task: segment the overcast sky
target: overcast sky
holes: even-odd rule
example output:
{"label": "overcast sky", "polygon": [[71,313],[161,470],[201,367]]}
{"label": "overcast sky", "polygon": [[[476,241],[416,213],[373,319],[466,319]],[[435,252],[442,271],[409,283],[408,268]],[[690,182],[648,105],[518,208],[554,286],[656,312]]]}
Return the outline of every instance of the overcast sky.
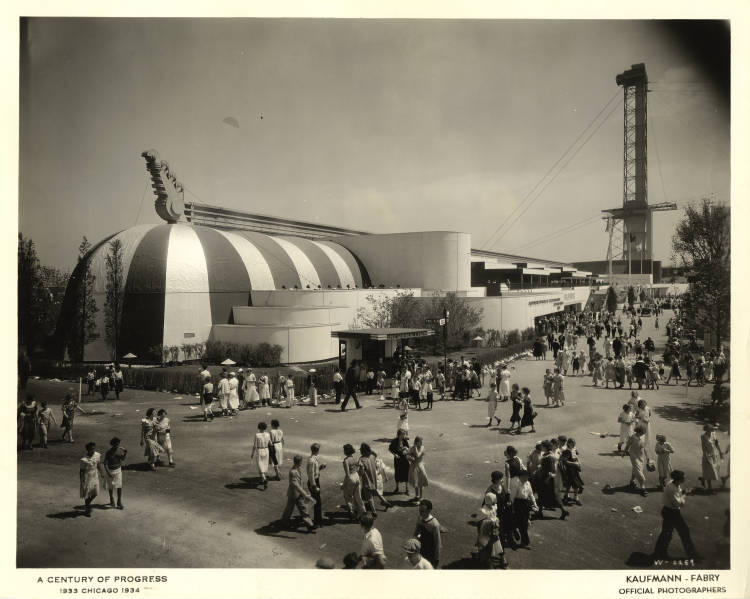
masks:
{"label": "overcast sky", "polygon": [[[28,22],[26,58],[21,65],[19,230],[36,242],[42,263],[71,270],[81,235],[93,242],[134,224],[159,222],[141,151],[155,147],[189,191],[186,200],[376,232],[456,230],[472,233],[472,246],[566,261],[605,259],[607,242],[600,210],[622,205],[623,108],[615,76],[637,62],[645,62],[653,92],[648,95],[649,202],[686,202],[711,194],[728,203],[730,187],[729,112],[715,75],[659,24],[647,21],[257,20],[209,20],[33,19]],[[669,262],[671,232],[681,213],[659,213],[654,216],[655,258]],[[489,238],[527,197],[522,217],[499,238]],[[233,116],[239,128],[222,122]],[[559,230],[581,223],[570,233]]]}

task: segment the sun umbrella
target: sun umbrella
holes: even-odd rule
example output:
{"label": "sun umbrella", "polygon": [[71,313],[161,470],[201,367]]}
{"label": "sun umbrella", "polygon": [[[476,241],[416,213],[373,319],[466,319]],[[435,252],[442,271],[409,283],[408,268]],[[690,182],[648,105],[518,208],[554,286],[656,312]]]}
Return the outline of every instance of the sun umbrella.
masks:
{"label": "sun umbrella", "polygon": [[475,336],[477,337],[473,338],[473,341],[483,341],[484,339],[484,338],[480,336]]}
{"label": "sun umbrella", "polygon": [[221,361],[221,365],[234,365],[237,363],[229,358],[228,358],[222,362]]}
{"label": "sun umbrella", "polygon": [[404,351],[413,351],[411,350],[413,349],[408,346],[404,346]]}
{"label": "sun umbrella", "polygon": [[125,355],[124,354],[123,359],[133,359],[137,357],[137,356],[131,353],[129,353]]}

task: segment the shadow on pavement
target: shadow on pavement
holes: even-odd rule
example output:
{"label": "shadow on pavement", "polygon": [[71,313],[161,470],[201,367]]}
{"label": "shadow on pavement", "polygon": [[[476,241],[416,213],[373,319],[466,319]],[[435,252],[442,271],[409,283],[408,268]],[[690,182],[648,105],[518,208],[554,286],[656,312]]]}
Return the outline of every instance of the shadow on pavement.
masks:
{"label": "shadow on pavement", "polygon": [[135,471],[140,472],[144,472],[151,471],[149,464],[145,462],[135,463],[129,464],[122,466],[122,470]]}
{"label": "shadow on pavement", "polygon": [[650,568],[654,566],[654,561],[652,555],[641,552],[632,552],[628,558],[625,562],[625,565],[636,568]]}
{"label": "shadow on pavement", "polygon": [[704,405],[692,403],[683,402],[678,404],[671,404],[652,407],[652,409],[656,415],[667,420],[683,422],[691,421],[699,424],[712,423],[718,423],[720,431],[725,432],[729,430],[729,411],[728,406],[722,407],[708,404]]}
{"label": "shadow on pavement", "polygon": [[[75,506],[73,510],[51,514],[47,514],[47,518],[60,519],[62,520],[75,518],[80,517],[85,517],[85,506]],[[104,510],[109,508],[104,504],[98,504],[96,505],[91,505],[91,508],[95,509]]]}
{"label": "shadow on pavement", "polygon": [[[641,492],[641,490],[629,484],[614,487],[610,485],[605,485],[602,489],[603,494],[611,495],[617,493],[625,493],[639,495]],[[659,491],[657,487],[651,488],[646,488],[647,493],[655,493]]]}
{"label": "shadow on pavement", "polygon": [[471,557],[465,557],[452,562],[441,566],[441,569],[445,570],[462,569],[480,569],[479,566],[478,560]]}
{"label": "shadow on pavement", "polygon": [[262,481],[260,477],[256,478],[243,477],[239,480],[243,481],[241,482],[225,484],[225,488],[230,489],[258,489],[262,487]]}
{"label": "shadow on pavement", "polygon": [[358,524],[356,520],[353,520],[348,511],[344,510],[341,510],[333,512],[329,511],[324,513],[325,518],[327,519],[329,525],[335,525]]}
{"label": "shadow on pavement", "polygon": [[257,534],[265,536],[270,536],[278,538],[292,539],[297,538],[288,534],[280,534],[284,531],[289,531],[289,529],[282,524],[281,520],[277,520],[254,530]]}
{"label": "shadow on pavement", "polygon": [[201,413],[202,414],[196,414],[191,416],[187,416],[182,419],[182,422],[192,423],[193,422],[205,422],[204,417],[205,416]]}

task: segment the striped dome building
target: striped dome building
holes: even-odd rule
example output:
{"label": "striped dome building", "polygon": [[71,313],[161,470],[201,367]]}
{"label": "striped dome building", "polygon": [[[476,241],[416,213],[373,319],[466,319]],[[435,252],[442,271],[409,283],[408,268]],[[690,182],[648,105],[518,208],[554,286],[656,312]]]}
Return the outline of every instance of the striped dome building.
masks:
{"label": "striped dome building", "polygon": [[252,305],[251,290],[363,288],[372,285],[364,266],[350,250],[335,242],[282,235],[274,236],[246,230],[227,230],[197,225],[177,224],[143,225],[127,229],[99,242],[77,266],[66,291],[58,333],[65,339],[71,339],[74,307],[81,290],[81,273],[87,264],[94,278],[93,294],[97,309],[94,317],[96,337],[85,345],[83,357],[85,361],[107,360],[112,355],[105,338],[105,307],[107,260],[112,241],[118,240],[122,243],[123,288],[122,316],[117,356],[132,353],[143,359],[155,359],[158,347],[208,341],[213,325],[233,324],[233,307]]}

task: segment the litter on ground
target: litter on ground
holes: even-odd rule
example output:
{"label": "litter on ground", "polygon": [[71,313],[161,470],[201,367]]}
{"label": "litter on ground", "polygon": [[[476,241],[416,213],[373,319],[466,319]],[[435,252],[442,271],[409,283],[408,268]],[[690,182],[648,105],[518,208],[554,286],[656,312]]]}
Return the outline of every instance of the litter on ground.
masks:
{"label": "litter on ground", "polygon": [[637,513],[642,513],[643,511],[642,507],[640,506],[634,506],[631,510]]}

